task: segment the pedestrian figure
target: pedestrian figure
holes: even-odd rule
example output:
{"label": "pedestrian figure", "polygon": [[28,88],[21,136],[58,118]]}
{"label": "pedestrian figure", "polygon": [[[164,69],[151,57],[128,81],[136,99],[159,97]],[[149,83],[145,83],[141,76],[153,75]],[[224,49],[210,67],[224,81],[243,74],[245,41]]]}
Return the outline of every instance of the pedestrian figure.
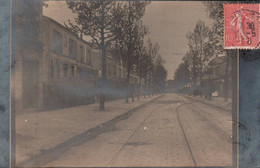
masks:
{"label": "pedestrian figure", "polygon": [[251,20],[251,21],[253,20],[246,16],[246,14],[241,10],[239,10],[235,15],[235,16],[231,22],[230,24],[233,26],[236,26],[237,36],[238,39],[236,40],[239,40],[239,43],[242,43],[242,37],[246,42],[247,40],[248,44],[252,44],[251,43],[250,37],[249,39],[245,34],[243,30],[243,26],[244,26],[243,24],[245,23],[245,19]]}

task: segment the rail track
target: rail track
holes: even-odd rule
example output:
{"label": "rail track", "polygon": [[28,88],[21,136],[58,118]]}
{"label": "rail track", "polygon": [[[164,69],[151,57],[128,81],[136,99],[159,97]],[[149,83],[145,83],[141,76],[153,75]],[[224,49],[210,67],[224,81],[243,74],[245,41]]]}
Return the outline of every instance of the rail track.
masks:
{"label": "rail track", "polygon": [[232,137],[225,131],[218,127],[215,123],[211,121],[207,118],[201,114],[203,110],[199,109],[200,108],[195,109],[188,106],[186,105],[191,105],[194,103],[186,103],[188,102],[184,103],[180,105],[176,108],[177,118],[183,134],[191,156],[193,162],[195,167],[197,166],[197,164],[196,160],[194,156],[194,152],[197,152],[191,148],[189,140],[187,137],[187,133],[185,131],[183,124],[182,118],[180,114],[179,109],[180,108],[184,106],[186,106],[194,112],[194,114],[198,116],[204,120],[216,133],[225,138],[225,140],[229,142],[230,143],[232,143]]}
{"label": "rail track", "polygon": [[145,118],[133,131],[129,137],[127,139],[122,145],[112,158],[106,165],[109,166],[111,166],[111,164],[113,161],[122,150],[133,136],[136,134],[137,130],[141,128],[141,127],[144,123],[155,111],[164,107],[166,107],[172,104],[165,105],[164,103],[163,105],[161,105],[153,109]]}
{"label": "rail track", "polygon": [[232,137],[225,131],[217,126],[217,125],[202,114],[201,111],[204,111],[200,108],[198,108],[196,109],[188,107],[191,109],[192,109],[192,111],[196,113],[193,113],[200,117],[210,125],[211,127],[212,128],[219,134],[223,136],[228,142],[232,143]]}
{"label": "rail track", "polygon": [[195,167],[197,167],[197,165],[194,155],[190,146],[190,144],[185,132],[184,128],[183,127],[183,123],[180,116],[179,112],[179,108],[183,106],[184,105],[185,105],[189,103],[185,103],[183,104],[178,106],[175,111],[176,111],[177,115],[177,116],[179,123],[180,126],[185,139],[185,141],[188,147],[190,155],[191,155],[192,160]]}

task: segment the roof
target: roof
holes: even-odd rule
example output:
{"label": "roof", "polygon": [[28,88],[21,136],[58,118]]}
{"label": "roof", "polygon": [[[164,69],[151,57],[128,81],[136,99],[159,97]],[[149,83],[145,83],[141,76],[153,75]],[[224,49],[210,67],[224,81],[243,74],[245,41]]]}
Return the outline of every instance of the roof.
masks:
{"label": "roof", "polygon": [[50,22],[58,26],[64,30],[68,32],[76,38],[90,47],[91,47],[89,43],[90,42],[88,42],[83,39],[79,37],[78,36],[78,35],[74,33],[74,32],[67,28],[63,25],[59,23],[53,19],[44,15],[42,15],[42,19],[46,19],[45,20]]}
{"label": "roof", "polygon": [[[78,39],[76,40],[79,40],[89,46],[90,49],[91,47],[91,52],[98,54],[100,54],[101,53],[99,49],[96,49],[90,46],[92,45],[88,44],[90,43],[81,38],[76,34],[74,32],[67,28],[63,25],[59,23],[53,19],[44,15],[42,15],[42,18],[49,22],[50,22],[58,26],[64,30],[68,32],[76,38]],[[106,54],[106,58],[112,59],[116,60],[117,59],[112,58],[111,53],[107,52]]]}

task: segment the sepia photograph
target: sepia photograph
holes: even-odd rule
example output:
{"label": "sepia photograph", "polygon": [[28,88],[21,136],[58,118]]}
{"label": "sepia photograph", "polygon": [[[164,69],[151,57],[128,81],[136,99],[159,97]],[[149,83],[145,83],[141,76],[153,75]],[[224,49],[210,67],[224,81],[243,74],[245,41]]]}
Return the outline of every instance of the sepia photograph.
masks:
{"label": "sepia photograph", "polygon": [[[234,167],[237,163],[238,152],[237,129],[237,97],[238,51],[224,48],[224,2],[212,1],[122,1],[103,0],[78,1],[12,0],[12,34],[11,99],[11,161],[13,167]],[[232,29],[228,33],[237,31],[236,44],[250,43],[248,34],[239,29],[240,13],[234,16],[231,10],[227,23]],[[230,41],[229,46],[234,47]]]}

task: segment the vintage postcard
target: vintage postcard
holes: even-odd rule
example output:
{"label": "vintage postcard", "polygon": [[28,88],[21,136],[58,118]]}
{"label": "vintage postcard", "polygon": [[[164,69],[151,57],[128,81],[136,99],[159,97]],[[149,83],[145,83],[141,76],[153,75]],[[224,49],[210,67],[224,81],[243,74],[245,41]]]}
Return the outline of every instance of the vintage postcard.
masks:
{"label": "vintage postcard", "polygon": [[[10,167],[239,167],[239,122],[238,89],[240,49],[257,49],[259,44],[259,4],[232,4],[216,1],[113,1],[106,0],[90,1],[69,1],[11,0],[11,49],[10,104]],[[256,160],[252,165],[258,165]]]}

